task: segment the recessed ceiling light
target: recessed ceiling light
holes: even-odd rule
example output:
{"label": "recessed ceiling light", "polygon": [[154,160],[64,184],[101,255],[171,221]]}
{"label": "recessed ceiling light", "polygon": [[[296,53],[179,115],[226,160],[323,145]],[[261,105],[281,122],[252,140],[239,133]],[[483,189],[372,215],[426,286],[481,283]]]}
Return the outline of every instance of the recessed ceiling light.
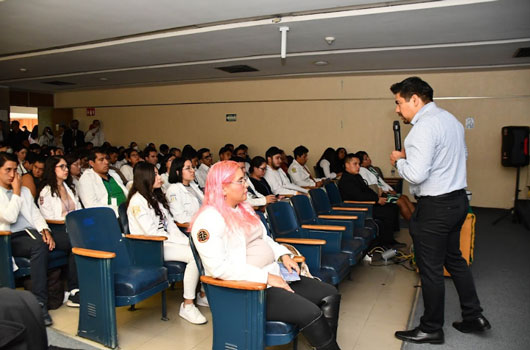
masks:
{"label": "recessed ceiling light", "polygon": [[106,81],[109,79],[105,77],[102,77],[98,79],[101,81]]}
{"label": "recessed ceiling light", "polygon": [[19,71],[21,72],[25,72],[28,70],[25,68],[20,68]]}
{"label": "recessed ceiling light", "polygon": [[321,60],[313,62],[314,65],[320,66],[324,66],[329,64],[329,62],[328,61]]}

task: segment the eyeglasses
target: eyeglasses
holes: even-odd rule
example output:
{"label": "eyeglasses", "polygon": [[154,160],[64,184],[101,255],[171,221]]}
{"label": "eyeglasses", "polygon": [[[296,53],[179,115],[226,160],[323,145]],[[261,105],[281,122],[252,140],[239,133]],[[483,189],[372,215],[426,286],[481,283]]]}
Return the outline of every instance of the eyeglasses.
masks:
{"label": "eyeglasses", "polygon": [[267,167],[266,166],[264,167],[259,167],[257,168],[263,171],[266,171]]}
{"label": "eyeglasses", "polygon": [[246,181],[245,178],[242,178],[236,181],[233,181],[230,183],[235,184],[242,186],[246,185]]}
{"label": "eyeglasses", "polygon": [[205,159],[212,159],[212,156],[210,155],[203,157]]}
{"label": "eyeglasses", "polygon": [[69,169],[68,168],[67,164],[60,164],[62,165],[58,165],[55,167],[61,168],[63,170]]}

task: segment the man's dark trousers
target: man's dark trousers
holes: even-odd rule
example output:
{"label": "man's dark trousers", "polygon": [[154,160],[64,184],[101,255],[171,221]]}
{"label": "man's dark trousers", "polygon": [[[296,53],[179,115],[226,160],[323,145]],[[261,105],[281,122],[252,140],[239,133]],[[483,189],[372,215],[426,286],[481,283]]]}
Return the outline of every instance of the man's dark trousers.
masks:
{"label": "man's dark trousers", "polygon": [[410,231],[413,241],[416,259],[420,274],[425,311],[420,322],[420,329],[425,332],[433,332],[442,328],[444,321],[444,309],[445,289],[443,273],[444,265],[451,275],[459,296],[463,320],[470,320],[481,316],[482,309],[476,291],[472,275],[465,260],[461,255],[460,246],[460,231],[467,215],[469,205],[465,190],[458,190],[445,195],[419,197],[417,206],[410,222]]}

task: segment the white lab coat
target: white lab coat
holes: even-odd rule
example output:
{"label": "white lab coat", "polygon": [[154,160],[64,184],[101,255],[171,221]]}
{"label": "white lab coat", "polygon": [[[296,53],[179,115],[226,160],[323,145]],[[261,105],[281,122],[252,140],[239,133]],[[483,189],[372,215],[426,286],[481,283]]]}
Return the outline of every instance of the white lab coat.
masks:
{"label": "white lab coat", "polygon": [[87,131],[85,135],[85,142],[90,142],[95,146],[93,147],[98,147],[102,146],[105,141],[105,138],[104,133],[101,128],[100,126],[98,129],[94,131],[94,129],[90,130]]}
{"label": "white lab coat", "polygon": [[[108,207],[114,210],[117,216],[118,214],[117,207],[111,204],[108,204],[108,194],[102,178],[91,168],[84,171],[79,180],[79,184],[77,189],[79,197],[85,208],[98,207]],[[122,184],[122,180],[116,172],[110,169],[108,174],[113,177],[124,193],[126,198],[128,194],[126,187]]]}
{"label": "white lab coat", "polygon": [[[193,216],[196,214],[200,207],[199,200],[194,195],[190,193],[182,183],[176,183],[169,186],[166,192],[166,196],[172,216],[177,222],[182,223],[190,222]],[[204,196],[196,183],[192,182],[190,184],[191,189],[196,192],[203,202]]]}
{"label": "white lab coat", "polygon": [[165,242],[169,242],[186,245],[189,245],[189,238],[177,228],[170,213],[162,206],[159,207],[166,218],[165,223],[166,228],[161,224],[159,216],[157,216],[155,210],[149,206],[149,204],[145,198],[139,193],[135,193],[131,198],[127,211],[128,220],[130,233],[134,235],[143,235],[164,236],[168,238]]}
{"label": "white lab coat", "polygon": [[267,182],[270,186],[274,194],[285,195],[294,195],[298,192],[305,193],[309,192],[305,189],[292,183],[287,176],[281,168],[275,170],[267,164],[267,169],[264,177]]}
{"label": "white lab coat", "polygon": [[167,172],[160,175],[163,181],[163,183],[161,189],[164,192],[162,193],[166,193],[167,190],[171,184],[169,182],[168,177],[169,179],[169,174]]}
{"label": "white lab coat", "polygon": [[377,185],[383,192],[393,191],[393,188],[389,185],[382,179],[380,180],[381,184],[378,183],[378,179],[376,175],[375,175],[370,171],[366,168],[362,167],[360,167],[359,173],[364,180],[366,181],[367,185]]}
{"label": "white lab coat", "polygon": [[202,162],[195,173],[195,175],[196,181],[197,181],[200,188],[204,188],[205,186],[206,181],[208,173],[210,168],[204,164]]}
{"label": "white lab coat", "polygon": [[[64,220],[65,218],[62,214],[63,210],[63,206],[61,198],[57,195],[52,195],[51,189],[49,185],[47,185],[40,191],[38,202],[40,211],[43,217],[48,220]],[[75,204],[75,210],[83,209],[82,207],[76,194],[75,195],[67,184],[63,182],[63,185],[68,195]]]}
{"label": "white lab coat", "polygon": [[[288,169],[288,172],[292,181],[294,184],[302,187],[305,186],[316,186],[315,180],[311,179],[311,175],[308,169],[300,164],[294,159]],[[315,179],[316,181],[320,181],[320,179]]]}
{"label": "white lab coat", "polygon": [[[267,235],[265,227],[259,222],[260,228],[263,232],[263,238],[273,251],[275,262],[261,268],[246,263],[246,244],[245,233],[241,232],[230,232],[221,214],[214,207],[207,207],[197,218],[192,227],[191,234],[198,252],[201,258],[205,271],[206,275],[227,280],[243,280],[263,283],[267,283],[268,273],[279,275],[279,266],[276,262],[281,256],[286,254],[291,255],[287,248],[276,243]],[[197,238],[199,231],[202,231],[202,242]],[[208,238],[204,240],[204,229],[207,233]]]}
{"label": "white lab coat", "polygon": [[21,209],[23,200],[21,196],[13,194],[9,200],[3,189],[0,189],[0,231],[10,231],[10,225],[16,222]]}
{"label": "white lab coat", "polygon": [[125,164],[120,167],[120,171],[124,176],[127,180],[129,182],[133,181],[133,169],[131,165],[127,163],[128,164]]}
{"label": "white lab coat", "polygon": [[[254,207],[258,207],[263,206],[267,204],[266,198],[261,193],[256,190],[253,184],[247,176],[246,178],[246,183],[248,187],[247,197],[246,202],[250,204],[250,205]],[[251,191],[250,190],[251,188],[254,193],[253,195]]]}

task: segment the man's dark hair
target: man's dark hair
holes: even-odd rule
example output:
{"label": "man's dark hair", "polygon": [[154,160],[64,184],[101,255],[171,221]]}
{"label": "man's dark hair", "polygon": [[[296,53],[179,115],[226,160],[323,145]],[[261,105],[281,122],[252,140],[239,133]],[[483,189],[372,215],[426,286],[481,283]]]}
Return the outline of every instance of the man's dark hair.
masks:
{"label": "man's dark hair", "polygon": [[238,163],[244,163],[247,161],[243,158],[238,156],[233,156],[229,159],[232,161],[234,161]]}
{"label": "man's dark hair", "polygon": [[220,155],[228,151],[231,151],[229,147],[225,146],[221,147],[218,154]]}
{"label": "man's dark hair", "polygon": [[197,151],[197,152],[199,159],[202,159],[203,158],[203,154],[206,153],[211,153],[209,149],[207,148],[202,148]]}
{"label": "man's dark hair", "polygon": [[183,147],[182,154],[182,158],[188,159],[190,160],[196,157],[198,157],[197,152],[192,146],[188,144]]}
{"label": "man's dark hair", "polygon": [[156,148],[149,146],[148,146],[144,149],[143,153],[143,157],[146,158],[148,157],[151,152],[153,152],[158,153],[156,149]]}
{"label": "man's dark hair", "polygon": [[125,150],[125,155],[126,153],[127,158],[130,158],[132,152],[136,152],[139,153],[138,150],[137,150],[133,148],[129,148]]}
{"label": "man's dark hair", "polygon": [[301,145],[297,147],[293,150],[293,152],[295,159],[298,157],[300,157],[309,152],[309,151],[305,146]]}
{"label": "man's dark hair", "polygon": [[238,154],[236,153],[240,150],[243,150],[245,153],[248,149],[249,148],[245,149],[244,147],[238,146],[239,147],[235,148],[233,153]]}
{"label": "man's dark hair", "polygon": [[88,154],[88,160],[91,161],[95,161],[96,159],[96,154],[102,154],[106,155],[106,153],[102,148],[98,147],[94,147],[93,150],[92,148]]}
{"label": "man's dark hair", "polygon": [[0,152],[0,167],[3,167],[5,163],[5,162],[10,161],[15,162],[18,166],[18,157],[15,155],[11,153],[4,152]]}
{"label": "man's dark hair", "polygon": [[410,77],[400,82],[393,84],[390,88],[393,94],[398,94],[402,97],[407,101],[415,94],[425,103],[432,102],[433,98],[433,90],[430,85],[418,77]]}
{"label": "man's dark hair", "polygon": [[245,144],[241,144],[236,148],[241,149],[245,149],[243,150],[248,151],[248,146]]}
{"label": "man's dark hair", "polygon": [[267,150],[265,155],[265,159],[271,158],[275,155],[277,154],[281,154],[282,152],[283,151],[278,148],[279,147],[273,146]]}
{"label": "man's dark hair", "polygon": [[107,154],[109,155],[114,153],[119,154],[119,152],[117,148],[115,147],[108,147],[106,150]]}
{"label": "man's dark hair", "polygon": [[159,148],[161,153],[168,152],[169,150],[169,146],[166,144],[161,144]]}
{"label": "man's dark hair", "polygon": [[356,158],[360,161],[358,162],[362,162],[362,159],[357,155],[353,153],[349,153],[345,156],[344,161],[346,163],[350,161],[354,158]]}

